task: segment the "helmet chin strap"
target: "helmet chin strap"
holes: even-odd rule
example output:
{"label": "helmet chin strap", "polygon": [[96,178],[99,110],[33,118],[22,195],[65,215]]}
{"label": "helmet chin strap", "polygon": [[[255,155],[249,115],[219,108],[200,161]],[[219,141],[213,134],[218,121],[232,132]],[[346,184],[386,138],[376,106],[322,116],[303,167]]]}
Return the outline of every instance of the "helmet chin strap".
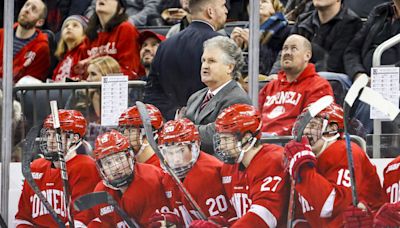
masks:
{"label": "helmet chin strap", "polygon": [[[149,146],[149,143],[144,143],[144,140],[143,139],[145,135],[144,129],[141,129],[140,137],[139,141],[141,145],[140,149],[139,150],[135,155],[135,157],[139,157],[143,152],[146,147]],[[156,132],[153,132],[154,136],[154,140],[157,140],[158,136],[158,135],[154,133]]]}
{"label": "helmet chin strap", "polygon": [[[249,151],[252,147],[253,148],[257,140],[257,138],[252,136],[253,137],[250,137],[244,144],[240,143],[242,142],[238,142],[238,148],[240,148],[240,152],[239,156],[237,160],[237,163],[241,163],[243,159],[245,153]],[[243,145],[246,146],[247,145],[249,144],[249,145],[244,151],[243,149]]]}
{"label": "helmet chin strap", "polygon": [[65,161],[67,161],[71,159],[76,156],[76,151],[82,144],[82,139],[79,139],[77,143],[70,143],[69,146],[72,144],[73,144],[67,151],[65,157]]}
{"label": "helmet chin strap", "polygon": [[328,137],[328,138],[323,136],[321,137],[324,142],[324,143],[318,154],[318,155],[322,154],[328,145],[328,143],[336,140],[341,136],[339,135],[341,134],[337,133],[333,136],[332,137]]}

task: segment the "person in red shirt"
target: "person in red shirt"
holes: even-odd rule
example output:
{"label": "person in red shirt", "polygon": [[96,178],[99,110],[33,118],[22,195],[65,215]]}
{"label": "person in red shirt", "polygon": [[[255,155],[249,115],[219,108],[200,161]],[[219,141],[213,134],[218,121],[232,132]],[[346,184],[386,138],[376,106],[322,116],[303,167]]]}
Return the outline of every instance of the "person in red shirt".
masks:
{"label": "person in red shirt", "polygon": [[[150,216],[157,211],[169,211],[161,182],[163,174],[161,170],[151,165],[135,162],[133,152],[130,146],[129,140],[116,130],[112,130],[97,137],[93,154],[96,160],[96,164],[103,180],[98,183],[94,191],[106,191],[121,205],[122,209],[142,227],[145,226]],[[101,204],[85,212],[91,215],[92,219],[88,226],[91,227],[122,227],[127,226],[120,216],[116,214],[115,210],[110,210],[110,205],[105,204]]]}
{"label": "person in red shirt", "polygon": [[[66,207],[70,211],[74,219],[75,227],[81,227],[87,219],[85,213],[78,212],[74,210],[72,204],[75,199],[82,195],[92,192],[100,178],[94,161],[90,156],[77,154],[76,150],[82,143],[82,138],[85,134],[86,130],[86,120],[80,112],[73,110],[65,110],[59,109],[59,115],[62,143],[62,148],[65,152],[65,158],[71,197],[71,205],[65,205],[62,179],[61,178],[59,157],[57,151],[56,135],[53,126],[53,120],[51,114],[45,119],[41,133],[41,138],[40,147],[44,157],[34,160],[31,164],[31,172],[40,190],[45,193],[47,199],[63,222],[68,223]],[[28,227],[57,227],[58,225],[53,219],[31,187],[24,181],[23,187],[18,206],[18,210],[15,216],[15,224],[17,228]],[[81,171],[84,166],[84,172]]]}
{"label": "person in red shirt", "polygon": [[[14,24],[13,59],[13,79],[14,83],[18,82],[23,76],[30,76],[38,79],[45,82],[50,64],[50,53],[47,35],[35,27],[41,27],[44,23],[47,12],[47,6],[40,0],[27,0],[18,15],[18,23]],[[0,78],[3,78],[3,59],[4,37],[4,29],[0,28]]]}
{"label": "person in red shirt", "polygon": [[[235,212],[224,192],[224,189],[221,180],[220,171],[223,163],[216,158],[204,152],[200,151],[200,137],[195,125],[188,119],[184,118],[179,120],[169,121],[165,124],[159,135],[158,143],[161,151],[166,161],[171,167],[184,186],[199,206],[204,214],[212,220],[214,219],[227,220],[235,219]],[[167,174],[163,180],[164,191],[169,201],[170,209],[183,220],[183,224],[176,224],[188,227],[193,220],[199,219],[198,211],[194,208],[191,205],[180,190],[172,177]],[[170,213],[166,218],[171,218]]]}
{"label": "person in red shirt", "polygon": [[[343,119],[344,114],[342,108],[338,105],[333,103],[322,111],[314,118],[309,122],[304,131],[304,135],[300,143],[292,139],[285,147],[286,166],[292,178],[296,179],[295,189],[298,193],[295,198],[297,213],[295,223],[303,217],[311,227],[340,227],[344,225],[347,227],[353,227],[349,222],[358,221],[358,216],[354,214],[351,219],[346,222],[345,218],[348,214],[347,209],[352,203],[351,183],[346,151],[345,141],[343,137],[344,124]],[[358,198],[364,208],[368,208],[374,213],[385,201],[385,194],[382,188],[374,165],[372,165],[366,153],[356,144],[351,142],[351,146],[353,157],[355,176]],[[305,111],[298,119],[294,127],[294,135],[297,135],[298,124],[305,113]]]}
{"label": "person in red shirt", "polygon": [[60,59],[59,63],[53,72],[52,80],[55,82],[65,82],[67,78],[74,81],[78,81],[82,80],[83,73],[78,71],[78,69],[73,67],[78,63],[79,60],[87,57],[86,52],[86,48],[84,42],[85,35],[84,31],[87,27],[87,18],[79,15],[72,15],[65,19],[62,25],[61,32],[61,37],[58,43],[56,51],[55,56]]}
{"label": "person in red shirt", "polygon": [[[87,46],[87,52],[89,59],[104,55],[109,55],[118,61],[118,62],[121,67],[121,72],[128,76],[130,80],[137,79],[139,78],[140,63],[138,37],[139,37],[139,33],[135,26],[127,21],[127,16],[125,12],[125,0],[112,1],[102,0],[97,0],[95,9],[96,13],[92,15],[89,21],[88,29],[86,30],[87,38],[85,41]],[[88,58],[80,62],[80,66],[84,66],[88,62]]]}
{"label": "person in red shirt", "polygon": [[286,40],[282,49],[281,61],[282,69],[278,74],[278,79],[272,81],[265,85],[259,94],[259,107],[262,114],[262,123],[263,121],[262,131],[272,135],[290,135],[294,123],[297,117],[302,111],[306,107],[311,103],[326,95],[333,95],[332,89],[328,81],[318,75],[315,70],[315,66],[309,62],[311,58],[312,51],[310,42],[305,38],[299,35],[291,35]]}
{"label": "person in red shirt", "polygon": [[[135,160],[140,163],[144,163],[151,164],[157,167],[160,167],[160,161],[147,141],[146,136],[144,132],[143,123],[141,118],[137,107],[133,106],[124,111],[120,116],[119,121],[119,129],[122,134],[129,139],[131,147],[135,155]],[[150,104],[145,104],[151,121],[154,137],[156,137],[158,132],[161,128],[163,124],[163,118],[161,112],[154,106]]]}
{"label": "person in red shirt", "polygon": [[289,198],[288,182],[289,178],[282,165],[283,155],[283,148],[277,145],[263,144],[259,141],[261,134],[261,117],[259,111],[253,106],[246,104],[235,104],[221,111],[215,122],[216,133],[213,140],[216,154],[224,163],[221,170],[222,182],[226,193],[235,209],[238,219],[231,227],[280,227],[286,225],[287,202]]}

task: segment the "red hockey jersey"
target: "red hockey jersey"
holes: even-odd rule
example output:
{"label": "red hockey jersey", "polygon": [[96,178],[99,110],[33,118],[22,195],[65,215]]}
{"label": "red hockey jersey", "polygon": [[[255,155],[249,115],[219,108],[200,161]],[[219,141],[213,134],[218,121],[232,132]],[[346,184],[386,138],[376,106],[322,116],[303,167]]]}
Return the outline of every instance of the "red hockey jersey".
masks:
{"label": "red hockey jersey", "polygon": [[99,56],[108,55],[114,58],[119,64],[121,68],[122,73],[128,76],[130,80],[137,79],[140,77],[138,75],[140,67],[140,58],[139,54],[140,48],[138,42],[139,33],[137,29],[133,25],[128,22],[123,22],[117,26],[110,32],[99,32],[97,38],[91,42],[86,37],[85,42],[87,42],[87,53],[89,57],[95,57]]}
{"label": "red hockey jersey", "polygon": [[[225,194],[221,181],[220,170],[222,166],[222,162],[210,155],[203,152],[200,152],[198,159],[189,172],[183,181],[183,185],[188,191],[200,207],[207,217],[212,216],[222,216],[228,220],[234,219],[236,216],[233,208],[229,203],[228,199]],[[199,219],[197,212],[194,208],[192,208],[182,192],[181,192],[171,176],[166,174],[163,181],[166,196],[168,199],[172,210],[181,217],[187,228],[192,220]]]}
{"label": "red hockey jersey", "polygon": [[[53,207],[55,211],[64,222],[68,222],[66,210],[66,207],[63,196],[64,195],[60,169],[52,168],[52,163],[42,158],[32,161],[31,168],[32,174],[38,186],[46,196],[47,199]],[[78,154],[66,163],[68,175],[68,181],[70,185],[71,199],[71,203],[79,196],[92,192],[100,178],[97,171],[94,160],[90,157],[86,155],[80,155]],[[16,227],[29,227],[33,226],[38,227],[57,227],[57,223],[55,222],[38,197],[30,187],[28,183],[24,181],[22,192],[19,202],[18,209],[15,218]],[[85,214],[74,210],[72,204],[71,205],[71,212],[75,220],[82,222],[86,220]],[[82,167],[84,167],[84,172],[82,171]]]}
{"label": "red hockey jersey", "polygon": [[[50,52],[48,43],[48,39],[47,35],[42,32],[38,29],[36,29],[37,37],[31,41],[27,44],[14,56],[13,61],[13,79],[14,83],[18,82],[21,78],[28,75],[38,79],[42,81],[45,81],[48,71],[50,67]],[[0,28],[0,78],[3,78],[3,59],[4,37],[4,30]],[[18,24],[14,24],[14,28],[15,30]]]}
{"label": "red hockey jersey", "polygon": [[302,111],[306,107],[320,98],[326,95],[330,95],[333,96],[333,91],[328,81],[317,74],[313,64],[308,64],[304,71],[300,74],[296,80],[292,82],[288,82],[285,74],[283,71],[279,72],[277,80],[274,80],[265,85],[263,89],[259,93],[259,105],[263,120],[262,132],[266,132],[270,134],[279,135],[291,135],[292,128],[297,117]]}
{"label": "red hockey jersey", "polygon": [[154,154],[144,163],[148,164],[153,165],[159,168],[161,168],[160,164],[160,160],[159,159],[156,155],[157,154]]}
{"label": "red hockey jersey", "polygon": [[142,227],[144,227],[153,213],[157,211],[161,212],[169,211],[167,204],[167,202],[162,184],[162,179],[164,175],[162,170],[152,165],[137,163],[136,162],[135,167],[134,179],[131,183],[126,191],[123,195],[121,199],[121,203],[122,207],[127,213],[130,217],[134,218],[137,223]]}
{"label": "red hockey jersey", "polygon": [[65,79],[68,78],[77,81],[84,79],[74,67],[80,60],[87,58],[86,47],[84,42],[82,42],[82,43],[66,53],[65,54],[56,67],[53,72],[52,80],[56,82],[65,82]]}
{"label": "red hockey jersey", "polygon": [[[302,167],[301,174],[301,182],[296,184],[295,188],[298,193],[298,200],[296,208],[301,211],[304,216],[312,227],[341,227],[343,224],[343,218],[342,213],[352,202],[351,184],[345,145],[345,140],[338,140],[332,144],[318,156],[316,168],[312,167]],[[360,202],[365,201],[374,212],[385,202],[385,195],[380,183],[375,166],[371,164],[365,152],[356,143],[351,143],[353,155],[357,192]]]}
{"label": "red hockey jersey", "polygon": [[399,156],[389,163],[384,170],[384,174],[383,172],[384,177],[383,188],[386,192],[387,198],[387,202],[393,203],[400,202],[400,156]]}
{"label": "red hockey jersey", "polygon": [[283,148],[276,145],[264,144],[261,149],[254,157],[246,169],[240,164],[231,165],[224,164],[221,171],[223,185],[232,205],[234,206],[237,215],[240,219],[231,227],[285,227],[286,223],[287,206],[289,197],[289,178],[283,167]]}

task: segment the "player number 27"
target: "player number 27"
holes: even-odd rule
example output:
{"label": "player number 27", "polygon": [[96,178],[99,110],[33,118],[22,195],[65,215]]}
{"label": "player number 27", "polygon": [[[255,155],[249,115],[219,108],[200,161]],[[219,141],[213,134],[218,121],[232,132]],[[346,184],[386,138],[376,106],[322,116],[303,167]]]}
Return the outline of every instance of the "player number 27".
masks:
{"label": "player number 27", "polygon": [[283,179],[279,176],[268,176],[263,180],[263,184],[261,186],[261,191],[270,191],[275,192],[279,184],[282,180]]}

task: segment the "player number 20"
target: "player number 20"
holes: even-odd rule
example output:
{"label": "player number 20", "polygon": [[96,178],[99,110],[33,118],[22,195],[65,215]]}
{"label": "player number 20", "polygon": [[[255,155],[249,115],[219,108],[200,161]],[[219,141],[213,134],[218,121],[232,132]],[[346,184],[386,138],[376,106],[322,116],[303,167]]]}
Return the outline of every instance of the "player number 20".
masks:
{"label": "player number 20", "polygon": [[210,216],[214,216],[219,214],[220,212],[224,212],[227,210],[228,206],[224,195],[220,195],[215,198],[210,198],[206,200],[206,205],[209,206],[209,212]]}
{"label": "player number 20", "polygon": [[278,186],[282,179],[280,176],[268,176],[263,180],[263,184],[261,186],[261,191],[270,191],[275,192]]}

